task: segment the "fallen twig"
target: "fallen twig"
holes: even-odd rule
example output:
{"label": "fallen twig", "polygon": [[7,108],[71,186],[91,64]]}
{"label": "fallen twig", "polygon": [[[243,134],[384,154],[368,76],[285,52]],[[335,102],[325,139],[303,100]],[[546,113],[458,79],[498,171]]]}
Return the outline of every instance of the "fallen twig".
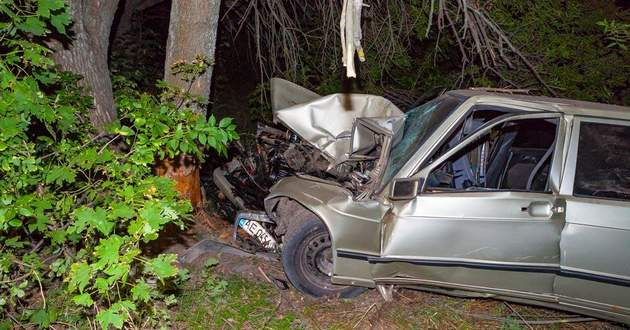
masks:
{"label": "fallen twig", "polygon": [[365,312],[362,316],[355,324],[353,327],[354,330],[361,322],[362,322],[365,317],[371,310],[375,305],[376,307],[376,303],[373,303]]}
{"label": "fallen twig", "polygon": [[39,285],[40,291],[41,296],[43,300],[43,308],[46,309],[46,301],[45,296],[43,291],[43,287],[41,283],[41,281],[36,271],[32,270],[34,276],[35,275],[36,278]]}
{"label": "fallen twig", "polygon": [[529,323],[528,321],[524,319],[522,315],[515,310],[508,302],[504,302],[504,303],[512,312],[516,314],[529,329],[533,330],[533,328]]}
{"label": "fallen twig", "polygon": [[394,293],[395,293],[401,297],[411,302],[412,301],[414,300],[410,298],[395,290],[394,289]]}
{"label": "fallen twig", "polygon": [[258,270],[262,275],[265,279],[266,280],[271,284],[273,285],[274,284],[273,282],[266,274],[261,268],[259,265],[257,268]]}

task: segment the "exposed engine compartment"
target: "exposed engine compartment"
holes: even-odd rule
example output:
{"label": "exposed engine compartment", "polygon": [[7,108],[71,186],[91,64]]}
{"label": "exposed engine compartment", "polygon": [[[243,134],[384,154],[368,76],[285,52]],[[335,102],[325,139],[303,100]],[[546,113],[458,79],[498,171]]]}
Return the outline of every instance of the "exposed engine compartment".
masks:
{"label": "exposed engine compartment", "polygon": [[[378,159],[376,156],[369,156],[362,160],[354,160],[335,165],[322,156],[321,151],[305,142],[294,133],[289,131],[265,125],[259,125],[257,130],[255,144],[235,143],[235,149],[239,152],[232,160],[214,171],[213,176],[214,182],[222,193],[239,209],[263,209],[262,203],[269,191],[270,187],[282,178],[299,174],[304,174],[341,184],[356,196],[360,195],[367,187]],[[371,151],[375,154],[379,154],[382,147],[378,146]]]}
{"label": "exposed engine compartment", "polygon": [[322,97],[302,87],[281,79],[272,79],[272,100],[275,125],[258,124],[254,143],[236,143],[236,157],[213,172],[213,181],[223,195],[239,209],[260,209],[270,187],[282,178],[298,174],[307,175],[339,184],[349,190],[357,200],[370,197],[380,178],[392,145],[397,142],[404,119],[403,113],[389,101],[379,96],[358,94],[335,94]]}

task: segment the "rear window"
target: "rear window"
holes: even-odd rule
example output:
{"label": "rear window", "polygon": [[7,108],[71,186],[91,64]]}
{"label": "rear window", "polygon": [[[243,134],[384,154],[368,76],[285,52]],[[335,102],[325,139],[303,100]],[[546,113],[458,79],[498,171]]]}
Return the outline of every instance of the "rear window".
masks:
{"label": "rear window", "polygon": [[579,196],[615,199],[630,201],[630,126],[581,122],[574,188],[574,195]]}

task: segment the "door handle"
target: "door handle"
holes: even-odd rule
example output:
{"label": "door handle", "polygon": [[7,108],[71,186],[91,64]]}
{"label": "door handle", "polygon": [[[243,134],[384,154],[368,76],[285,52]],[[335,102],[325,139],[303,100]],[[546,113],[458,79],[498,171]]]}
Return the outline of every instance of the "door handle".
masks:
{"label": "door handle", "polygon": [[551,202],[545,201],[535,201],[530,203],[527,207],[522,207],[521,210],[523,212],[527,212],[529,216],[534,217],[551,217],[555,213],[564,213],[564,207],[555,207]]}

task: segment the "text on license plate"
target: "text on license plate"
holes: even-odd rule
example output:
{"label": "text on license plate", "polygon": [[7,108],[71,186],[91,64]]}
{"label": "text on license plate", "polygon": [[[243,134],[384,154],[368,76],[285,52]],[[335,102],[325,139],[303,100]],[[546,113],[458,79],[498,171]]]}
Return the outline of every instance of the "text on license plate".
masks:
{"label": "text on license plate", "polygon": [[241,218],[238,224],[242,228],[249,234],[261,243],[265,248],[270,249],[275,249],[277,245],[276,241],[266,229],[262,225],[257,222]]}

